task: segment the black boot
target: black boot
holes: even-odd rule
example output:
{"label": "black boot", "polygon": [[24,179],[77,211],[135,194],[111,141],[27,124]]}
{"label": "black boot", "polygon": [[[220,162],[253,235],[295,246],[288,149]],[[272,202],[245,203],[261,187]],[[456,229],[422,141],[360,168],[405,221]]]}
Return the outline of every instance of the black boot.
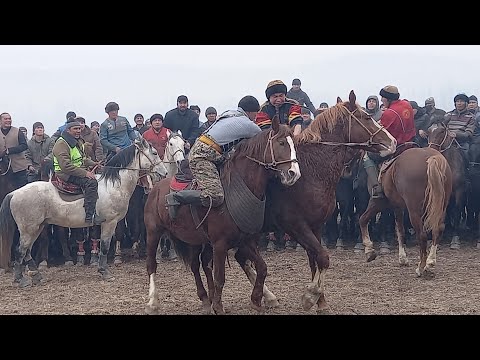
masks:
{"label": "black boot", "polygon": [[165,197],[167,205],[169,208],[169,213],[172,220],[176,219],[176,215],[178,210],[178,206],[185,204],[202,205],[202,202],[200,197],[201,191],[199,190],[183,190],[176,192],[172,192],[166,195]]}
{"label": "black boot", "polygon": [[385,198],[381,184],[378,181],[378,171],[376,167],[377,166],[369,166],[365,168],[368,178],[372,185],[371,193],[371,197],[374,199],[381,199]]}

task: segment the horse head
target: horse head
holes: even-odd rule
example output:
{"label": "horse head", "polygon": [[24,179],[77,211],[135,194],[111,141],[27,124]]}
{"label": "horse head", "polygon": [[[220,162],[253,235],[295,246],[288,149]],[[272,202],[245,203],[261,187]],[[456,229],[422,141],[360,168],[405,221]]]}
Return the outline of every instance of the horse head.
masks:
{"label": "horse head", "polygon": [[356,96],[353,90],[351,90],[348,101],[335,105],[341,107],[345,110],[344,113],[347,117],[346,125],[344,131],[345,141],[351,146],[373,152],[378,153],[383,157],[393,154],[395,152],[397,143],[390,133],[379,124],[364,110],[356,103]]}
{"label": "horse head", "polygon": [[138,159],[140,170],[146,170],[146,176],[148,183],[143,186],[148,190],[154,186],[151,182],[153,177],[154,183],[157,177],[165,178],[167,175],[167,170],[165,166],[161,160],[156,149],[149,144],[142,136],[134,141],[134,145],[136,148],[136,154],[138,157]]}
{"label": "horse head", "polygon": [[274,170],[276,174],[280,177],[282,184],[289,186],[293,185],[300,177],[301,175],[300,169],[296,157],[296,151],[292,136],[292,130],[286,125],[280,125],[277,114],[272,120],[272,130],[262,132],[267,138],[266,146],[263,152],[263,161],[248,156],[246,157],[263,166],[268,170]]}
{"label": "horse head", "polygon": [[168,140],[164,155],[164,162],[171,163],[175,163],[179,169],[181,163],[185,158],[185,141],[180,130],[173,132],[168,129],[167,134]]}
{"label": "horse head", "polygon": [[427,133],[428,137],[428,142],[429,140],[428,146],[437,150],[441,152],[446,149],[450,148],[455,141],[456,135],[454,132],[448,130],[446,125],[442,121],[430,127]]}

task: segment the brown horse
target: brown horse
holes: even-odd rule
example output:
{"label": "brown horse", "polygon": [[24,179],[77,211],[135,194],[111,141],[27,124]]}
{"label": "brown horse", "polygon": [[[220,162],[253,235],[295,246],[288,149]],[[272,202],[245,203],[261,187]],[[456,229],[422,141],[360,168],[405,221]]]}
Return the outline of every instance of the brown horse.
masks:
{"label": "brown horse", "polygon": [[[206,220],[197,225],[193,219],[189,205],[179,208],[176,220],[171,220],[165,205],[165,196],[170,192],[170,179],[164,179],[155,185],[147,200],[145,207],[145,223],[147,231],[147,271],[150,283],[149,301],[146,307],[146,313],[156,313],[158,308],[158,297],[155,286],[156,260],[156,249],[163,233],[168,232],[180,258],[191,264],[190,250],[194,252],[197,260],[203,245],[212,252],[213,264],[213,281],[209,282],[210,298],[204,301],[208,303],[211,298],[211,311],[217,314],[225,314],[222,302],[222,294],[225,278],[225,263],[228,250],[235,247],[249,260],[243,269],[254,284],[251,299],[254,308],[261,310],[261,301],[264,293],[267,300],[276,302],[276,298],[267,299],[270,294],[264,285],[266,274],[266,264],[259,254],[256,244],[257,237],[251,235],[239,227],[231,214],[232,209],[226,207],[227,199],[220,207],[211,209],[198,208],[198,217]],[[220,172],[222,183],[227,186],[238,183],[240,178],[257,202],[264,200],[268,179],[275,176],[279,176],[283,185],[291,186],[301,177],[296,158],[295,148],[289,127],[278,124],[278,116],[273,120],[273,128],[268,131],[263,131],[252,138],[243,140],[227,160]],[[255,266],[255,270],[251,267],[252,262]],[[261,222],[257,234],[261,230]]]}
{"label": "brown horse", "polygon": [[458,249],[460,246],[460,240],[459,233],[462,214],[465,208],[467,200],[467,173],[461,147],[455,137],[454,133],[447,130],[446,126],[441,122],[436,126],[432,127],[429,131],[428,136],[429,142],[428,146],[441,152],[446,159],[452,171],[452,192],[450,201],[447,210],[447,219],[450,218],[452,225],[453,234],[451,242],[451,249]]}
{"label": "brown horse", "polygon": [[[360,225],[367,261],[375,260],[376,254],[368,232],[368,223],[370,219],[383,209],[390,207],[394,209],[396,233],[399,249],[399,259],[400,265],[407,265],[408,261],[405,250],[404,241],[405,234],[404,227],[404,209],[407,209],[411,223],[415,231],[420,248],[420,261],[416,270],[418,276],[433,274],[432,270],[436,263],[436,255],[437,245],[445,227],[444,221],[446,210],[452,189],[452,172],[444,156],[436,150],[428,148],[410,148],[401,153],[382,175],[381,181],[386,197],[385,199],[370,199],[367,209],[360,218]],[[432,231],[432,245],[427,259],[427,234]]]}
{"label": "brown horse", "polygon": [[[303,307],[307,311],[317,303],[319,311],[323,311],[327,306],[324,295],[325,273],[329,265],[329,257],[327,251],[321,244],[321,236],[324,224],[331,216],[335,208],[335,196],[336,188],[345,166],[362,148],[386,156],[395,152],[397,142],[389,133],[378,125],[356,102],[355,92],[350,91],[349,101],[343,102],[338,98],[336,105],[319,114],[306,130],[295,139],[298,161],[303,175],[293,186],[286,188],[278,182],[270,184],[267,190],[267,199],[263,232],[268,232],[278,227],[294,238],[307,250],[312,276],[312,281],[302,298]],[[248,264],[245,253],[240,246],[234,257],[244,270],[251,282],[255,279],[253,269]],[[198,252],[191,267],[196,279],[197,291],[199,295],[205,292],[199,273]],[[208,283],[212,282],[208,272],[209,250],[207,246],[201,257],[203,267]],[[265,302],[276,303],[276,297],[266,289],[265,294]]]}

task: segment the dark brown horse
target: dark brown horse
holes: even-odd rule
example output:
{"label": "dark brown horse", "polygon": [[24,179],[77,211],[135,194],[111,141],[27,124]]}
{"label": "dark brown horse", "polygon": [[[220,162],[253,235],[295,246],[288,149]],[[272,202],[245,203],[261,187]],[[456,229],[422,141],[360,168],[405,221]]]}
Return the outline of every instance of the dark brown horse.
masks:
{"label": "dark brown horse", "polygon": [[[335,196],[336,188],[345,165],[358,153],[352,149],[367,149],[385,156],[392,154],[396,148],[396,141],[389,133],[378,125],[356,102],[355,92],[350,91],[349,101],[343,102],[339,99],[337,104],[318,115],[308,128],[295,139],[298,160],[303,176],[292,186],[287,188],[275,180],[267,189],[267,200],[263,232],[267,232],[280,228],[295,239],[307,250],[312,276],[312,283],[307,287],[302,299],[303,309],[308,310],[317,304],[320,312],[327,307],[324,294],[325,273],[329,266],[329,257],[327,251],[321,244],[321,236],[324,224],[331,216],[335,208]],[[255,279],[253,269],[241,264],[249,263],[241,246],[235,255],[251,282]],[[199,273],[198,253],[192,269],[195,275],[198,296],[205,292]],[[212,282],[206,269],[209,259],[208,248],[202,252],[202,263],[208,283]],[[264,287],[265,303],[275,303],[277,298]]]}
{"label": "dark brown horse", "polygon": [[[404,243],[405,232],[404,227],[404,209],[407,209],[411,223],[415,231],[420,248],[420,261],[416,270],[418,276],[430,274],[436,263],[436,257],[437,245],[444,230],[445,226],[444,222],[446,210],[452,189],[452,172],[444,156],[436,150],[428,148],[410,148],[401,153],[383,174],[381,182],[386,196],[386,199],[370,199],[369,204],[364,214],[360,218],[360,225],[367,261],[375,260],[376,254],[370,239],[367,224],[378,212],[388,207],[393,208],[395,216],[395,223],[397,239],[399,247],[399,259],[400,265],[408,264]],[[432,245],[427,259],[427,234],[432,231]]]}
{"label": "dark brown horse", "polygon": [[467,198],[467,181],[466,183],[467,173],[465,163],[461,152],[463,151],[453,132],[447,130],[446,126],[441,122],[436,126],[432,127],[428,133],[429,147],[433,148],[441,152],[448,162],[452,172],[452,192],[449,204],[447,210],[447,219],[450,219],[452,226],[453,234],[451,242],[451,249],[458,249],[460,246],[460,226],[462,214],[466,206]]}
{"label": "dark brown horse", "polygon": [[[145,223],[147,231],[147,271],[150,283],[149,300],[146,309],[147,314],[157,312],[159,298],[155,289],[156,253],[161,236],[168,231],[180,258],[190,265],[197,260],[204,244],[213,253],[205,255],[213,259],[213,281],[209,281],[210,297],[205,302],[211,301],[211,310],[217,314],[225,314],[222,302],[222,294],[225,278],[225,263],[228,249],[239,247],[239,251],[246,259],[243,268],[254,286],[251,296],[252,306],[261,311],[261,302],[263,295],[268,300],[276,301],[276,299],[268,299],[269,292],[264,285],[266,274],[266,264],[259,254],[256,244],[257,237],[240,229],[230,213],[231,209],[227,208],[226,201],[219,208],[212,208],[202,225],[197,226],[192,217],[190,206],[181,206],[175,221],[171,220],[165,202],[165,196],[170,192],[170,179],[164,179],[157,184],[149,195],[145,207]],[[265,192],[269,178],[279,176],[283,185],[292,186],[301,175],[296,159],[295,147],[291,135],[291,130],[285,125],[278,126],[278,118],[274,118],[272,130],[263,131],[252,138],[240,142],[231,156],[225,163],[220,172],[222,183],[227,186],[237,183],[240,178],[257,201],[264,200]],[[198,208],[198,217],[203,220],[207,213],[207,208]],[[193,250],[194,256],[189,256]],[[255,267],[253,271],[252,262]]]}

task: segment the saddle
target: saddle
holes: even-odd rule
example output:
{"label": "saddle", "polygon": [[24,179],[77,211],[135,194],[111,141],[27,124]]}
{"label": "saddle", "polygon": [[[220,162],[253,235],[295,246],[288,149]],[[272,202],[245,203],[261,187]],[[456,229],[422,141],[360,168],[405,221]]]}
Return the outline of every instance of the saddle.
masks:
{"label": "saddle", "polygon": [[418,148],[420,147],[417,143],[413,142],[407,142],[403,144],[402,144],[398,147],[397,148],[394,154],[393,154],[386,160],[381,164],[379,172],[378,181],[381,185],[382,176],[401,154],[405,151],[412,148]]}
{"label": "saddle", "polygon": [[51,182],[57,190],[59,195],[62,199],[67,202],[71,202],[85,197],[82,189],[80,186],[64,181],[58,177],[53,173],[51,180]]}

